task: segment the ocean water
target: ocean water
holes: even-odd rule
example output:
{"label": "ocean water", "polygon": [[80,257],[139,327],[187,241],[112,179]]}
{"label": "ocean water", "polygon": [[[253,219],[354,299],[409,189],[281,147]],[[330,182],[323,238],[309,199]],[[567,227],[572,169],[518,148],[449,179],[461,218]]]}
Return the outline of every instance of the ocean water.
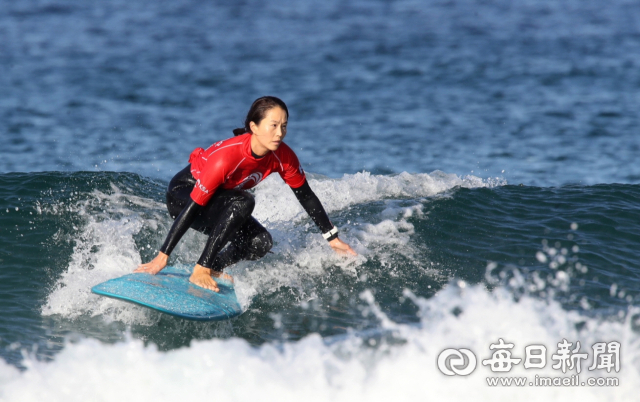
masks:
{"label": "ocean water", "polygon": [[[536,400],[635,401],[640,377],[640,193],[640,4],[634,1],[378,0],[314,1],[126,1],[0,0],[0,401],[170,400],[208,397],[223,400],[435,400]],[[294,149],[331,218],[359,256],[344,258],[332,252],[281,179],[273,175],[255,188],[256,216],[274,236],[273,253],[260,260],[230,266],[244,314],[232,320],[213,323],[191,322],[89,293],[94,284],[128,273],[154,256],[171,224],[163,199],[171,176],[186,165],[191,150],[231,136],[255,98],[268,94],[283,98],[291,112],[286,142]],[[172,255],[172,264],[191,266],[198,257],[207,238],[188,232]],[[492,365],[501,338],[515,360],[506,372]],[[439,357],[466,349],[474,355],[463,362],[474,371],[462,376],[455,358],[439,365]],[[545,346],[544,368],[532,368],[526,346]],[[540,386],[541,377],[560,382]],[[525,378],[523,385],[503,381]]]}

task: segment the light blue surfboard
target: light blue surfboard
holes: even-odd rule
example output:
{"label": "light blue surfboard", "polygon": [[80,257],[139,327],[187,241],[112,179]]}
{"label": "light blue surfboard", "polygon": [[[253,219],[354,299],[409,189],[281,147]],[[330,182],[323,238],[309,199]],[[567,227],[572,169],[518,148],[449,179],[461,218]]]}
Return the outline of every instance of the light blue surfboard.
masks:
{"label": "light blue surfboard", "polygon": [[155,275],[144,273],[133,273],[98,284],[91,289],[93,293],[134,303],[185,319],[204,321],[223,320],[240,315],[242,311],[237,299],[233,283],[226,280],[215,278],[219,288],[219,293],[196,286],[189,282],[190,273],[185,269],[173,267],[167,267]]}

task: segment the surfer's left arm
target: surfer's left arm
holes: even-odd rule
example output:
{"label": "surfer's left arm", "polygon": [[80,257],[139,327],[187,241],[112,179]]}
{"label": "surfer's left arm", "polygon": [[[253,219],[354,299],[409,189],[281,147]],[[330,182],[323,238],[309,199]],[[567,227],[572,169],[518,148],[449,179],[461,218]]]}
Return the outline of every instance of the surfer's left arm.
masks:
{"label": "surfer's left arm", "polygon": [[333,250],[340,254],[349,255],[358,255],[349,245],[338,238],[338,230],[331,222],[319,199],[310,187],[306,179],[301,186],[295,188],[291,187],[296,197],[302,206],[323,234],[323,236],[329,243]]}
{"label": "surfer's left arm", "polygon": [[157,256],[149,263],[139,265],[138,268],[133,272],[146,272],[154,275],[166,267],[170,254],[181,238],[188,229],[197,216],[202,207],[191,199],[188,204],[176,218]]}

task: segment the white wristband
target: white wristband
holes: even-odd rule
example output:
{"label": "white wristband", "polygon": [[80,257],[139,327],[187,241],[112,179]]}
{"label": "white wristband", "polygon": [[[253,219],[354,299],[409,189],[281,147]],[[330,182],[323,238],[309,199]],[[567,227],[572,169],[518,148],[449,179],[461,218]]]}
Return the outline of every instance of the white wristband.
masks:
{"label": "white wristband", "polygon": [[334,226],[331,230],[327,232],[322,234],[323,237],[328,240],[329,238],[338,233],[338,228]]}

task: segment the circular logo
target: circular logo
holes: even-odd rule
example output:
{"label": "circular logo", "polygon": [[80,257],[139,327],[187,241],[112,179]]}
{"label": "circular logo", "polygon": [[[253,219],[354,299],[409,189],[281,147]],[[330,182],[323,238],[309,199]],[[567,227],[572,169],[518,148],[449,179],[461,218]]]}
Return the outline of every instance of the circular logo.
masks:
{"label": "circular logo", "polygon": [[463,349],[446,349],[442,351],[438,357],[437,364],[440,371],[444,374],[450,376],[456,375],[465,376],[471,374],[475,369],[477,365],[477,359],[473,352],[468,349],[461,348]]}
{"label": "circular logo", "polygon": [[255,172],[248,176],[249,177],[244,178],[240,184],[235,187],[238,189],[248,189],[253,187],[257,185],[262,180],[263,176],[261,172]]}

